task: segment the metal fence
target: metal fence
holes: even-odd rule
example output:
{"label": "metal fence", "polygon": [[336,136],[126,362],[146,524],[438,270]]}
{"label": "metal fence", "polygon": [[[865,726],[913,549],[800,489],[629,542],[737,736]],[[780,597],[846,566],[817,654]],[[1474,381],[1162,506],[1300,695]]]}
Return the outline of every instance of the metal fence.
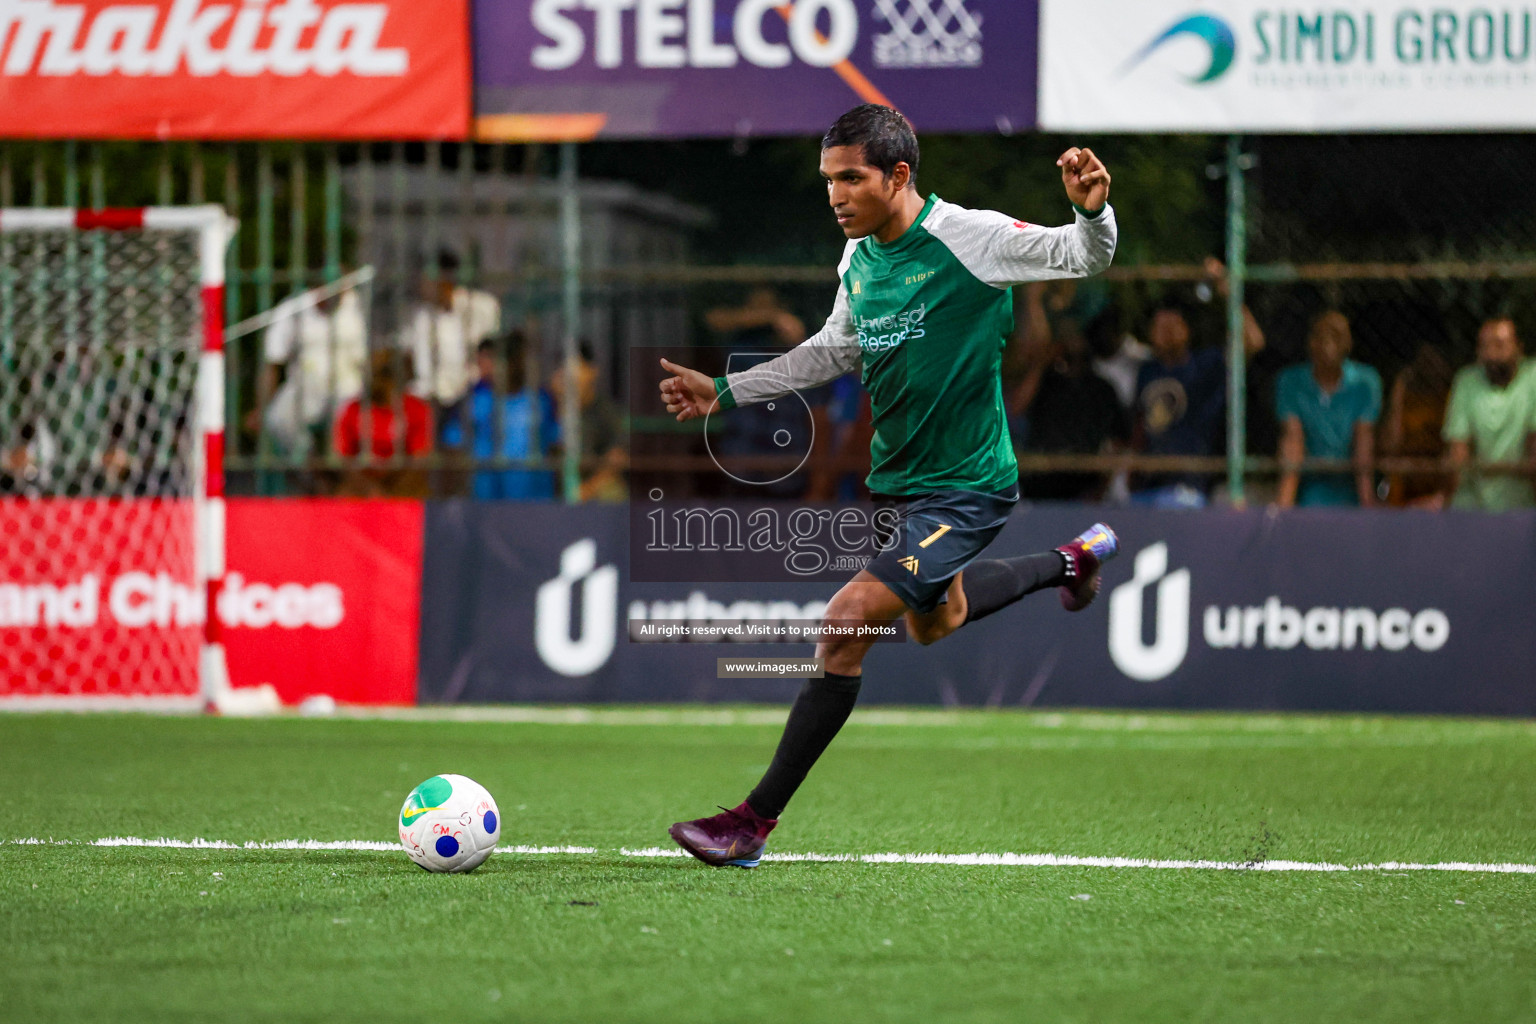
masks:
{"label": "metal fence", "polygon": [[[230,256],[227,319],[236,324],[338,281],[356,280],[364,344],[346,350],[333,296],[320,305],[333,378],[344,359],[355,382],[337,392],[327,377],[324,407],[298,444],[272,431],[272,404],[283,384],[302,374],[298,342],[271,348],[267,328],[248,332],[230,346],[231,488],[251,493],[499,493],[621,497],[624,473],[677,455],[668,419],[654,405],[652,371],[632,365],[631,353],[660,346],[698,352],[762,338],[724,314],[770,300],[814,331],[829,310],[836,282],[830,265],[756,265],[752,240],[744,240],[738,265],[708,265],[695,256],[694,238],[711,223],[711,211],[623,183],[576,179],[551,148],[475,144],[47,144],[0,147],[0,205],[117,205],[221,201],[243,224]],[[1376,499],[1399,504],[1432,499],[1448,485],[1440,429],[1454,371],[1472,361],[1479,328],[1496,315],[1536,331],[1536,138],[1487,136],[1191,138],[1133,163],[1143,139],[1101,139],[1100,151],[1132,169],[1116,177],[1123,241],[1115,268],[1095,283],[1017,290],[1018,330],[1004,357],[1005,388],[1027,488],[1033,496],[1122,499],[1159,481],[1186,480],[1216,501],[1259,502],[1281,495],[1288,470],[1368,478]],[[1305,363],[1318,314],[1338,310],[1353,342],[1350,358],[1380,378],[1381,406],[1369,465],[1286,450],[1275,390],[1286,368]],[[1176,313],[1194,351],[1225,351],[1221,412],[1196,444],[1160,446],[1147,435],[1159,415],[1136,374]],[[377,376],[398,437],[380,453],[354,433],[346,449],[337,429],[344,392],[357,391],[366,424]],[[441,382],[440,339],[418,329],[434,292],[484,355]],[[1083,372],[1109,383],[1116,404],[1105,425],[1065,432],[1050,409],[1100,387]],[[581,406],[565,436],[586,435],[562,470],[553,423],[565,406]],[[846,399],[833,416],[852,453],[868,413]],[[411,444],[406,393],[420,397],[433,424],[423,444]],[[985,140],[986,151],[1047,149],[1051,139]],[[970,183],[955,175],[932,184],[948,196]],[[1029,199],[995,188],[998,209]],[[586,355],[564,374],[567,341]],[[966,140],[943,140],[934,151],[965,150]],[[1158,232],[1181,238],[1179,250],[1158,241]],[[837,479],[858,476],[853,454]],[[1505,464],[1492,472],[1526,473],[1525,465]],[[596,397],[563,402],[567,389]],[[476,311],[480,295],[496,315]]]}

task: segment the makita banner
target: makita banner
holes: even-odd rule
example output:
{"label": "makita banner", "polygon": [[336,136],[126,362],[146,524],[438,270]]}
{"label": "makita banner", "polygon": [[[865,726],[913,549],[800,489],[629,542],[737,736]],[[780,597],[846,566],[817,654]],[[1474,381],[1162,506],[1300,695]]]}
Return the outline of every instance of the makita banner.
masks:
{"label": "makita banner", "polygon": [[1059,131],[1320,131],[1529,129],[1536,126],[1536,5],[1488,4],[1458,0],[1430,5],[1381,0],[1326,6],[1271,5],[1257,0],[1213,0],[1199,5],[1165,0],[1040,0],[1040,126]]}
{"label": "makita banner", "polygon": [[1015,132],[1033,129],[1036,73],[1036,0],[475,0],[476,132],[482,137],[513,141],[529,139],[732,137],[821,133],[844,111],[862,102],[880,102],[902,109],[920,131]]}
{"label": "makita banner", "polygon": [[469,124],[470,65],[468,0],[350,0],[152,0],[136,4],[102,0],[0,0],[0,137],[207,139],[278,138],[464,138]]}
{"label": "makita banner", "polygon": [[[1536,714],[1536,619],[1509,611],[1536,603],[1536,514],[1212,511],[1179,513],[1054,505],[1021,508],[988,554],[1007,557],[1054,546],[1102,516],[1120,531],[1122,554],[1109,566],[1100,600],[1080,615],[1064,613],[1053,593],[1035,595],[934,645],[876,644],[866,661],[867,703],[1416,711],[1467,714]],[[752,701],[788,699],[799,681],[718,679],[717,658],[809,656],[810,644],[635,643],[636,623],[782,623],[818,617],[835,584],[632,584],[627,577],[629,530],[623,508],[445,503],[428,505],[423,599],[420,697],[424,701]]]}
{"label": "makita banner", "polygon": [[[194,582],[192,504],[184,500],[0,500],[0,697],[197,697],[199,690],[197,668],[206,610],[202,589]],[[358,705],[414,703],[423,516],[419,502],[231,499],[227,505],[228,573],[218,606],[233,684],[244,687],[270,683],[288,704],[318,693]]]}

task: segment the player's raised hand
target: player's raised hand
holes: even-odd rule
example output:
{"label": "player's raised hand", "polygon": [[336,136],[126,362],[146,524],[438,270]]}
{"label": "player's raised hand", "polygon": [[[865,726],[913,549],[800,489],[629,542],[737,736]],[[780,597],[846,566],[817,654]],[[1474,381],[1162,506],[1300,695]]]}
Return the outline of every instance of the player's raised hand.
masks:
{"label": "player's raised hand", "polygon": [[714,379],[698,371],[677,365],[665,359],[660,359],[661,366],[674,375],[661,381],[660,389],[667,411],[676,415],[677,421],[682,422],[706,415],[716,402]]}
{"label": "player's raised hand", "polygon": [[1096,211],[1102,208],[1108,200],[1111,178],[1104,164],[1090,149],[1073,147],[1062,154],[1056,164],[1062,168],[1062,178],[1069,200],[1078,206],[1091,211]]}

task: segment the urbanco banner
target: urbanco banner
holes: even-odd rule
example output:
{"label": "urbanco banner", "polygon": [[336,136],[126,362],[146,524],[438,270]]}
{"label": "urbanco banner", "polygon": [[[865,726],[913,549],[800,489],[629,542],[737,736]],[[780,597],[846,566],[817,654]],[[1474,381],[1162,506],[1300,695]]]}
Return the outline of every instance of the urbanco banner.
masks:
{"label": "urbanco banner", "polygon": [[1526,129],[1536,126],[1536,5],[1451,2],[1428,5],[1389,0],[1319,6],[1272,5],[1254,0],[1214,0],[1199,4],[1151,0],[1040,0],[1040,126],[1051,131],[1333,131]]}
{"label": "urbanco banner", "polygon": [[[1536,513],[1484,514],[1300,510],[1171,512],[1064,505],[1022,506],[984,557],[1010,557],[1053,547],[1099,518],[1117,528],[1122,545],[1097,602],[1081,614],[1066,614],[1053,593],[1036,594],[928,648],[912,642],[874,645],[865,663],[864,703],[1373,711],[1536,715],[1536,681],[1530,672],[1536,621],[1518,611],[1536,602]],[[628,576],[629,525],[623,507],[442,503],[428,505],[423,597],[420,697],[423,702],[764,701],[792,698],[800,680],[718,679],[716,660],[723,657],[809,657],[809,643],[632,643],[636,620],[675,623],[785,622],[817,618],[837,583],[634,583]]]}
{"label": "urbanco banner", "polygon": [[42,138],[223,139],[266,138],[465,138],[470,118],[469,0],[146,0],[0,0],[0,137]]}
{"label": "urbanco banner", "polygon": [[1037,0],[475,0],[476,131],[481,137],[515,141],[533,139],[740,137],[821,133],[845,110],[866,101],[900,108],[921,131],[1004,132],[1032,130],[1035,114]]}

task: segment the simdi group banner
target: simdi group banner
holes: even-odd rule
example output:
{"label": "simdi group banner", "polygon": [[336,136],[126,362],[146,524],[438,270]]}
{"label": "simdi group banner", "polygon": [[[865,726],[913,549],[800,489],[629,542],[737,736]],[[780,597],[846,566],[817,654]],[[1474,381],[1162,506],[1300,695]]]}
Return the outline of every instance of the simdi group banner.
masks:
{"label": "simdi group banner", "polygon": [[[1100,517],[1115,525],[1123,544],[1098,601],[1082,614],[1065,613],[1053,593],[1035,595],[928,648],[912,643],[875,643],[865,665],[864,703],[1330,710],[1536,715],[1536,618],[1512,611],[1536,605],[1536,512],[1503,515],[1301,510],[1283,514],[1218,510],[1184,513],[1062,505],[1021,507],[988,553],[1007,558],[1054,546]],[[636,583],[628,577],[630,528],[623,508],[531,506],[444,502],[428,505],[419,697],[422,702],[774,701],[791,699],[800,681],[718,679],[721,657],[808,657],[810,644],[634,642],[644,623],[775,623],[818,618],[836,583]],[[1498,544],[1471,540],[1497,534]]]}
{"label": "simdi group banner", "polygon": [[1160,0],[1040,0],[1040,127],[1060,131],[1319,131],[1528,129],[1536,126],[1536,8],[1528,4],[1486,4],[1465,0],[1429,4],[1384,0],[1332,5],[1272,5],[1254,0],[1213,0],[1198,4]]}
{"label": "simdi group banner", "polygon": [[1032,130],[1035,117],[1036,0],[476,0],[474,15],[476,131],[482,138],[523,139],[738,137],[821,133],[844,111],[864,101],[895,105],[922,131],[1014,132]]}
{"label": "simdi group banner", "polygon": [[470,115],[469,0],[8,0],[0,3],[0,137],[27,138],[234,139],[259,138],[375,139],[396,138],[457,139],[467,135]]}

